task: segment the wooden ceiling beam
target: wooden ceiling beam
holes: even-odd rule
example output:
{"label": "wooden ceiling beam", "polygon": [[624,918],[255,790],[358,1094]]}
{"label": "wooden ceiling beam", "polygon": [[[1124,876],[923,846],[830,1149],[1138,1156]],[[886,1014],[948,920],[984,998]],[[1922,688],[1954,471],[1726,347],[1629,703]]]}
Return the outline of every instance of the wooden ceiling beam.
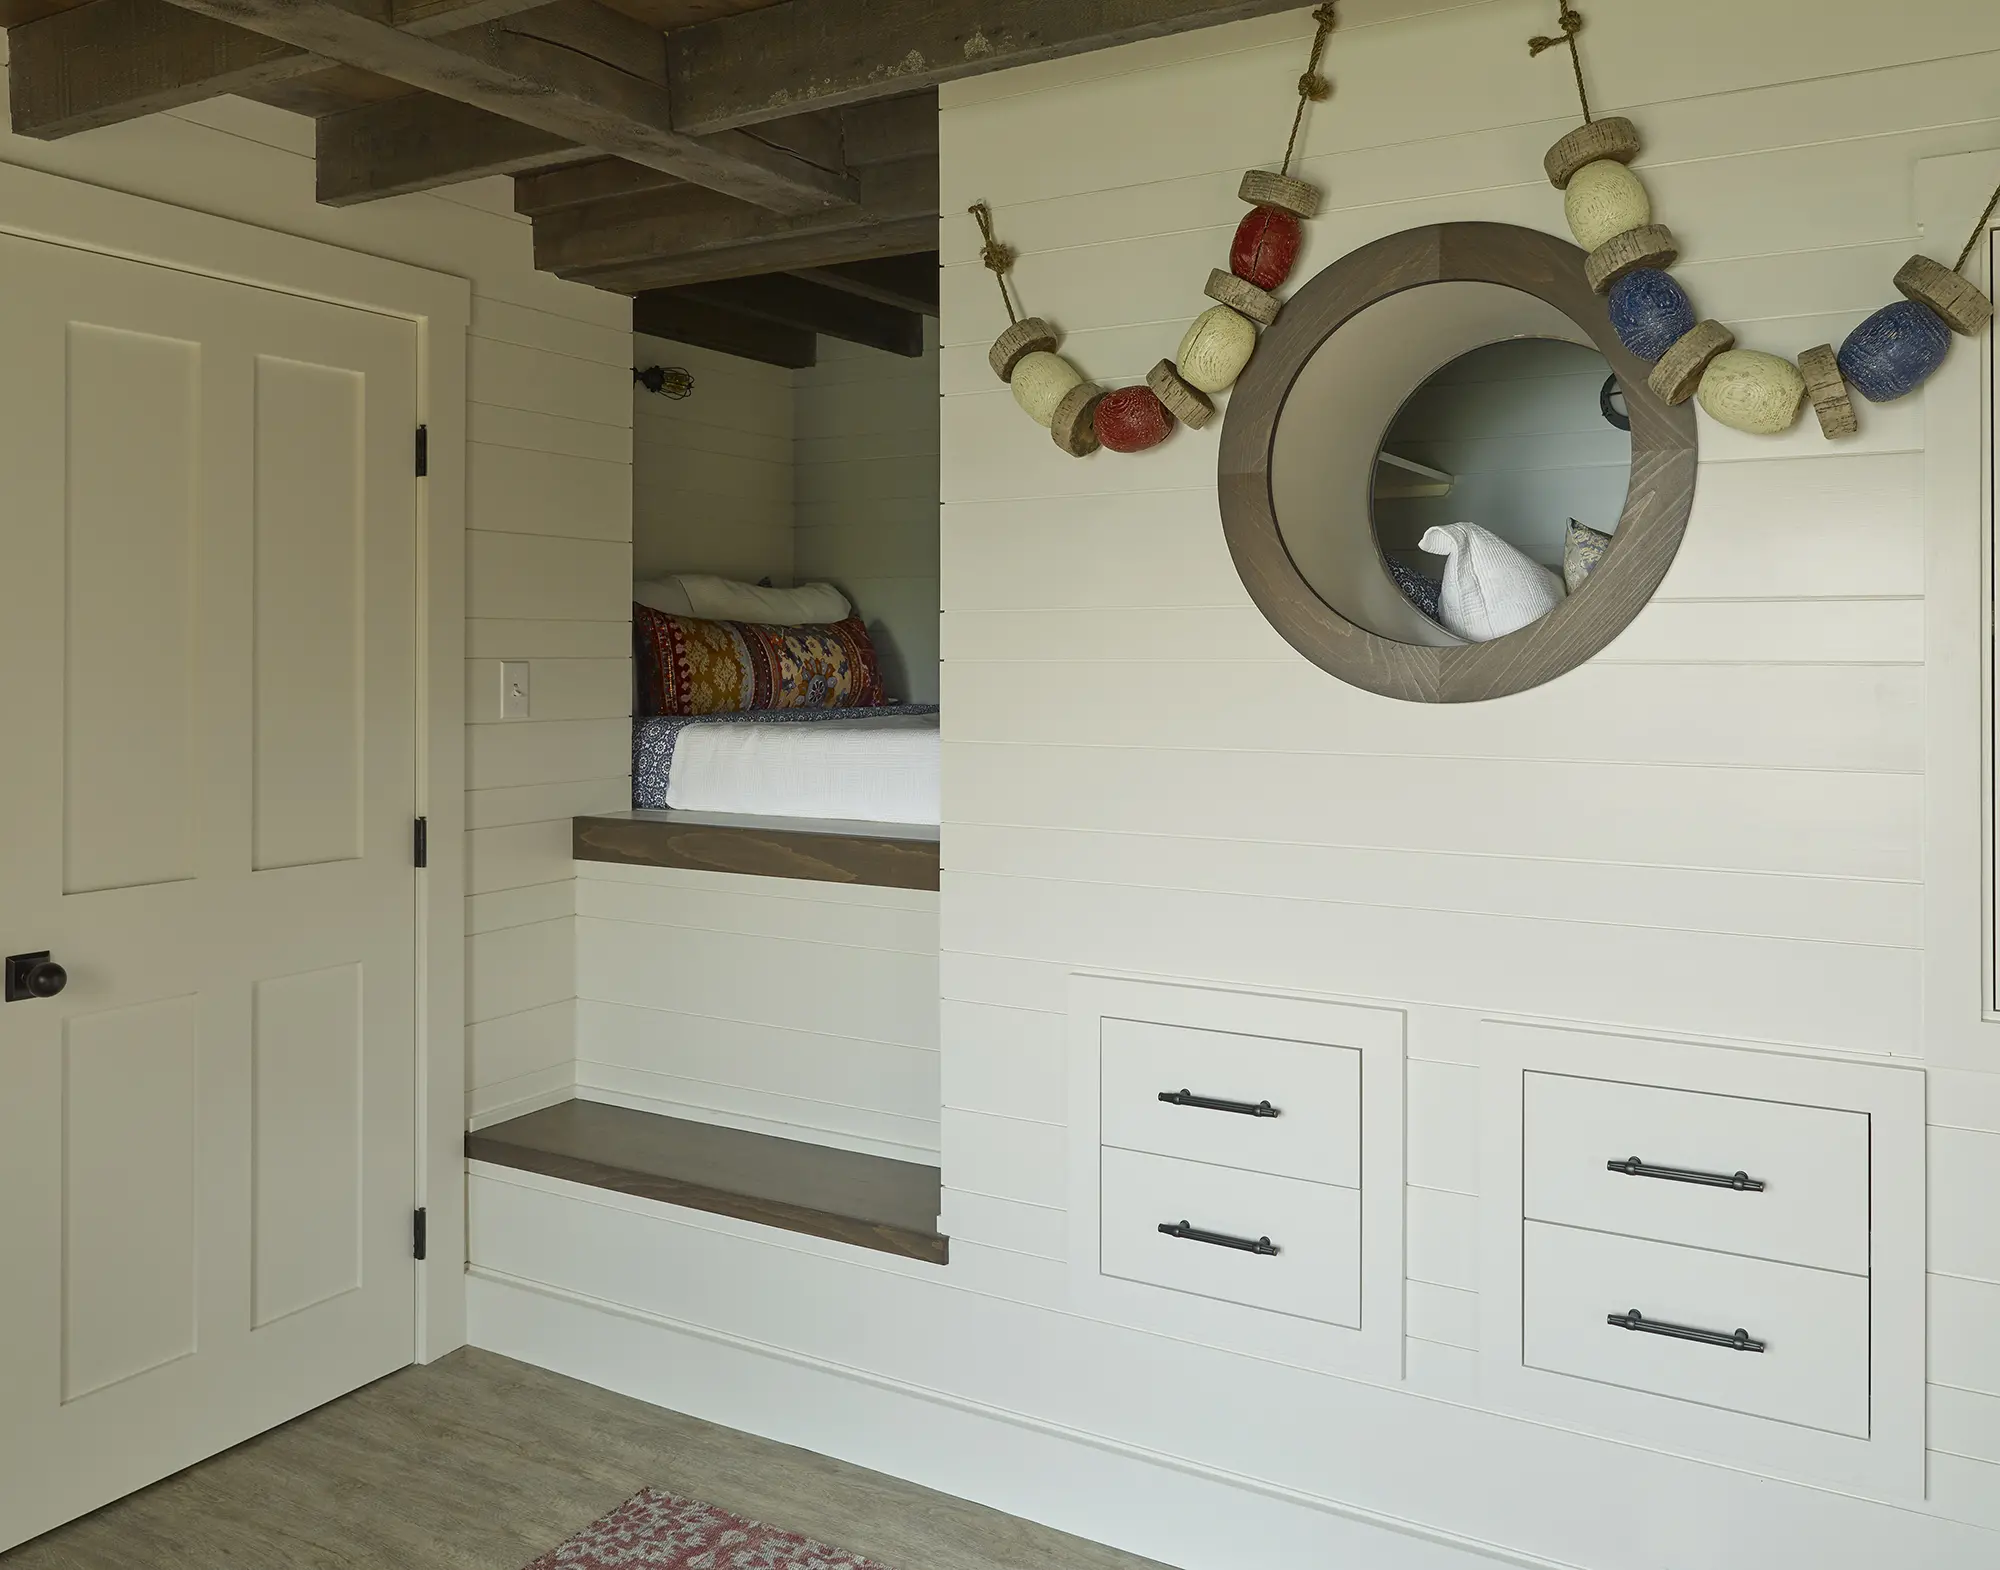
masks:
{"label": "wooden ceiling beam", "polygon": [[777,272],[785,272],[900,255],[937,243],[937,219],[929,216],[916,219],[888,220],[843,230],[799,235],[689,254],[659,256],[562,274],[572,280],[626,293]]}
{"label": "wooden ceiling beam", "polygon": [[669,42],[669,81],[678,125],[692,134],[708,134],[808,110],[901,94],[980,74],[1234,21],[1297,10],[1301,0],[790,0],[785,4],[723,17],[672,32]]}
{"label": "wooden ceiling beam", "polygon": [[[334,62],[274,38],[155,0],[90,0],[85,4],[8,29],[11,116],[16,133],[38,139],[55,139],[229,94],[248,94],[328,69]],[[547,0],[420,0],[393,9],[393,24],[417,36],[431,36],[495,21]]]}
{"label": "wooden ceiling beam", "polygon": [[788,150],[738,130],[700,139],[674,129],[664,82],[664,36],[592,0],[564,0],[518,17],[449,35],[445,42],[419,38],[334,0],[173,0],[185,9],[515,120],[569,141],[597,148],[777,212],[810,213],[845,205],[855,192],[847,172],[820,168]]}
{"label": "wooden ceiling beam", "polygon": [[[922,92],[835,111],[760,124],[755,133],[800,150],[808,133],[825,134],[829,123],[837,134],[849,168],[857,171],[893,162],[936,157],[938,148],[937,94]],[[515,211],[531,218],[620,197],[658,193],[684,183],[669,175],[618,159],[602,159],[522,176],[515,181]]]}
{"label": "wooden ceiling beam", "polygon": [[317,200],[324,205],[344,206],[445,186],[490,175],[518,173],[595,157],[593,152],[554,134],[456,101],[422,93],[411,94],[322,116],[315,121]]}
{"label": "wooden ceiling beam", "polygon": [[918,253],[847,263],[802,271],[797,276],[874,301],[933,318],[941,315],[939,257],[935,249]]}
{"label": "wooden ceiling beam", "polygon": [[671,290],[638,295],[634,301],[633,331],[789,369],[809,368],[817,363],[817,340],[813,332],[691,300]]}
{"label": "wooden ceiling beam", "polygon": [[885,304],[789,274],[774,273],[682,287],[671,293],[693,302],[755,317],[908,358],[920,358],[924,352],[924,318],[920,313]]}
{"label": "wooden ceiling beam", "polygon": [[[935,245],[938,199],[938,167],[934,159],[920,158],[858,170],[859,202],[851,208],[805,215],[781,215],[690,185],[557,210],[534,221],[536,266],[568,277],[625,265],[774,242],[805,240],[892,222],[918,220],[930,226],[929,239],[889,251],[875,250],[830,257],[841,261],[906,252]],[[797,262],[759,270],[790,270],[792,266],[821,264],[809,251]],[[701,277],[730,276],[706,271]]]}

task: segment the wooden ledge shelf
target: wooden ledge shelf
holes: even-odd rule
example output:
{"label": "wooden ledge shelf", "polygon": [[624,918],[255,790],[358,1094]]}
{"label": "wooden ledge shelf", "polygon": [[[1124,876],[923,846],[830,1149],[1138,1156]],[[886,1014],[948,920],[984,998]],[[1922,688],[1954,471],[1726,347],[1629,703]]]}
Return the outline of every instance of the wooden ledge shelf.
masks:
{"label": "wooden ledge shelf", "polygon": [[580,860],[931,891],[939,890],[939,839],[936,827],[664,811],[641,812],[574,819],[573,855]]}
{"label": "wooden ledge shelf", "polygon": [[530,1172],[940,1265],[948,1263],[948,1240],[935,1229],[941,1201],[941,1172],[931,1167],[575,1099],[467,1135],[466,1158]]}

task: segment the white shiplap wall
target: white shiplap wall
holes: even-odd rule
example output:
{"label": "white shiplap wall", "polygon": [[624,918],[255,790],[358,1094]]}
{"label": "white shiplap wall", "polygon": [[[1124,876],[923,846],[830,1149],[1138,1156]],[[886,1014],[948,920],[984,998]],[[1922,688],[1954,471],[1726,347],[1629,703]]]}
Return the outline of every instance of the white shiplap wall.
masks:
{"label": "white shiplap wall", "polygon": [[581,1096],[767,1134],[935,1165],[938,1146],[938,894],[930,892],[578,862],[577,1084]]}
{"label": "white shiplap wall", "polygon": [[795,373],[796,572],[800,581],[827,579],[840,586],[867,621],[880,650],[890,694],[907,702],[938,701],[939,603],[939,363],[935,322],[926,321],[926,355],[909,359],[821,337],[818,366]]}
{"label": "white shiplap wall", "polygon": [[[1230,565],[1216,518],[1213,429],[1140,458],[1069,461],[1024,419],[984,363],[999,317],[964,207],[987,198],[1021,259],[1023,303],[1067,330],[1067,352],[1095,380],[1133,382],[1176,341],[1239,215],[1237,175],[1275,157],[1310,21],[1302,12],[957,84],[943,96],[942,573],[946,763],[941,1078],[947,1274],[485,1170],[474,1173],[477,1336],[594,1379],[931,1482],[1186,1566],[1467,1567],[1488,1561],[1607,1570],[1906,1564],[1972,1570],[2000,1558],[2000,1255],[1987,1198],[2000,1186],[2000,1076],[1940,1070],[1932,1075],[1929,1501],[1895,1508],[1518,1422],[1480,1409],[1473,1350],[1478,1301],[1475,1021],[1494,1010],[1697,1036],[1918,1056],[1925,1048],[1925,400],[1865,411],[1862,437],[1833,450],[1811,430],[1751,440],[1705,422],[1696,519],[1660,598],[1598,661],[1532,694],[1439,710],[1374,699],[1314,672],[1260,621]],[[1068,1311],[1065,1252],[1064,986],[1076,967],[1377,998],[1409,1014],[1408,1379],[1380,1388],[1108,1326]],[[2000,145],[2000,11],[1978,0],[1911,0],[1891,28],[1862,0],[1685,0],[1671,15],[1603,4],[1585,39],[1598,102],[1638,119],[1657,208],[1685,245],[1684,282],[1749,345],[1789,353],[1838,336],[1892,295],[1888,279],[1915,246],[1918,160]],[[1523,0],[1349,0],[1328,60],[1339,90],[1308,126],[1304,173],[1329,191],[1301,275],[1372,238],[1427,221],[1483,218],[1563,229],[1539,157],[1575,117],[1564,63],[1525,57],[1550,8]]]}
{"label": "white shiplap wall", "polygon": [[767,578],[783,586],[794,581],[793,371],[662,339],[634,336],[635,365],[682,367],[694,374],[692,395],[679,401],[634,387],[634,570],[641,580],[681,573],[710,573],[754,583]]}
{"label": "white shiplap wall", "polygon": [[[498,181],[335,210],[314,202],[311,120],[231,98],[51,143],[0,137],[0,159],[470,279],[475,302],[468,352],[467,576],[468,730],[468,1116],[487,1117],[566,1094],[573,1080],[574,928],[569,816],[628,804],[630,474],[629,301],[534,272],[527,222],[512,213],[510,183]],[[535,719],[504,726],[478,723],[498,694],[498,658],[531,660]]]}

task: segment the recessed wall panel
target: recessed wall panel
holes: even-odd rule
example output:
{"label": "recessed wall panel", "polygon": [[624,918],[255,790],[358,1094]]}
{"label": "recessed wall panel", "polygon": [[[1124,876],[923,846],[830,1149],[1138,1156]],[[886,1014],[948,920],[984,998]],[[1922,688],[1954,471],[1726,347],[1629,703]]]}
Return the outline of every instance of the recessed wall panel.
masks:
{"label": "recessed wall panel", "polygon": [[364,378],[355,372],[262,356],[256,364],[254,866],[263,870],[354,859],[361,854],[364,678],[363,661]]}
{"label": "recessed wall panel", "polygon": [[67,452],[64,853],[64,892],[83,893],[188,879],[195,874],[194,655],[199,498],[199,344],[83,323],[70,324],[67,351]]}
{"label": "recessed wall panel", "polygon": [[347,965],[263,981],[256,986],[253,1024],[254,1190],[254,1324],[260,1326],[357,1288],[361,1283],[362,967]]}
{"label": "recessed wall panel", "polygon": [[71,1019],[65,1030],[63,1121],[63,1400],[74,1400],[193,1353],[196,1348],[197,1233],[195,1164],[200,1135],[197,1112],[199,1036],[196,998],[184,997]]}

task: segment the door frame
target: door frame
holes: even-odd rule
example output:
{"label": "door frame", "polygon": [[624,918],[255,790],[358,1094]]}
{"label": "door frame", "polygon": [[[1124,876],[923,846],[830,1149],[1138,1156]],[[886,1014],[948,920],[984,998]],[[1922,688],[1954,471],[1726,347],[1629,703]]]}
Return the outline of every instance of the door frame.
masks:
{"label": "door frame", "polygon": [[[1923,1054],[1933,1067],[2000,1070],[2000,966],[1996,966],[1995,692],[1995,566],[1993,536],[1996,343],[1991,329],[1974,341],[1957,340],[1941,371],[1924,388],[1924,472],[1926,690]],[[1919,160],[1914,191],[1924,253],[1948,260],[2000,180],[2000,151],[1989,150]],[[1990,291],[1994,283],[1997,220],[1974,250],[1968,276]]]}
{"label": "door frame", "polygon": [[466,341],[471,315],[471,284],[465,279],[13,165],[0,164],[0,232],[409,320],[417,331],[417,419],[429,428],[428,477],[417,493],[417,812],[428,819],[428,870],[417,880],[416,973],[415,1193],[411,1203],[427,1210],[428,1258],[416,1266],[414,1360],[426,1363],[465,1343],[466,1198],[463,1140],[465,1111],[464,760]]}

